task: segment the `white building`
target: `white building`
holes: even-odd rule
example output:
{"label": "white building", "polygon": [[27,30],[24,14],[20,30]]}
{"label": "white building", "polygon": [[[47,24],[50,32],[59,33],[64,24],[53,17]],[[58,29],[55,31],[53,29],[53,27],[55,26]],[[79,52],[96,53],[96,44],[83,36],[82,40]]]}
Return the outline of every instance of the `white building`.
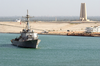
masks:
{"label": "white building", "polygon": [[100,26],[95,26],[93,27],[86,27],[86,31],[87,33],[96,32],[100,32]]}
{"label": "white building", "polygon": [[16,22],[21,22],[21,19],[16,19]]}

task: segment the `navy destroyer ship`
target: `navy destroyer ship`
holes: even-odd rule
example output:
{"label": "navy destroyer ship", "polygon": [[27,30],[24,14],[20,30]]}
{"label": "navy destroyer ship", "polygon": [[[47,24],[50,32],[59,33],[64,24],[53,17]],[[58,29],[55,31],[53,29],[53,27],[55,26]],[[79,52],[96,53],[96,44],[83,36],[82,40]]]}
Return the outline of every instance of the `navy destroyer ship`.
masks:
{"label": "navy destroyer ship", "polygon": [[27,14],[25,18],[27,18],[27,21],[26,28],[22,30],[23,31],[19,33],[21,34],[20,37],[16,38],[11,40],[12,44],[12,45],[25,48],[38,48],[38,46],[41,40],[38,39],[38,34],[33,31],[34,30],[31,31],[29,24],[29,20],[30,16],[28,15],[28,11],[27,9]]}

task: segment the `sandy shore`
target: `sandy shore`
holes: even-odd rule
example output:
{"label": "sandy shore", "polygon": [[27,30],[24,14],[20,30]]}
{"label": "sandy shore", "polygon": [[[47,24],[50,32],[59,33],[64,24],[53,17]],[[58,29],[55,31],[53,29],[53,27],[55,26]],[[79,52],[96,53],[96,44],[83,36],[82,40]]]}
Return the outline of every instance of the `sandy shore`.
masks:
{"label": "sandy shore", "polygon": [[[70,32],[84,32],[86,27],[97,26],[99,26],[100,25],[100,21],[99,23],[70,23],[66,22],[68,23],[64,22],[57,22],[59,23],[55,22],[30,22],[30,25],[31,29],[38,33],[42,33],[45,29],[46,32],[47,30],[49,34],[66,34],[68,29]],[[0,22],[0,32],[3,33],[19,33],[21,30],[25,28],[26,24],[26,22],[21,22],[21,24],[18,22]]]}

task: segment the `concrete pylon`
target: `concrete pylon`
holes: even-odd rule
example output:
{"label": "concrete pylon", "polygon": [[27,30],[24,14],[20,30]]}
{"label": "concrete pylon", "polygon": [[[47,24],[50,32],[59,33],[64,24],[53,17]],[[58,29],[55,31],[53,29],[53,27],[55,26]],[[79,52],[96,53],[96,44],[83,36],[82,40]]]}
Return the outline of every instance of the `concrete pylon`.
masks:
{"label": "concrete pylon", "polygon": [[81,7],[80,14],[80,20],[83,21],[87,21],[87,14],[86,7],[86,3],[81,3]]}

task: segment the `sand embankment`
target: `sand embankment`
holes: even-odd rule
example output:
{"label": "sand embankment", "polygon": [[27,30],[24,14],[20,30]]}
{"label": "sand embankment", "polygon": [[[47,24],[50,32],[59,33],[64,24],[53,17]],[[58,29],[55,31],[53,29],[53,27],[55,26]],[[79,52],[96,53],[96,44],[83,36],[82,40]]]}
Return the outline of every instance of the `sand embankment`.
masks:
{"label": "sand embankment", "polygon": [[[31,29],[38,33],[40,33],[44,31],[44,30],[49,32],[49,34],[66,34],[67,32],[68,29],[70,32],[84,32],[86,27],[96,26],[100,25],[100,21],[99,23],[70,23],[66,22],[68,23],[64,22],[30,22]],[[3,33],[18,33],[23,29],[25,28],[26,24],[25,22],[21,22],[21,25],[20,22],[0,22],[0,32]]]}

